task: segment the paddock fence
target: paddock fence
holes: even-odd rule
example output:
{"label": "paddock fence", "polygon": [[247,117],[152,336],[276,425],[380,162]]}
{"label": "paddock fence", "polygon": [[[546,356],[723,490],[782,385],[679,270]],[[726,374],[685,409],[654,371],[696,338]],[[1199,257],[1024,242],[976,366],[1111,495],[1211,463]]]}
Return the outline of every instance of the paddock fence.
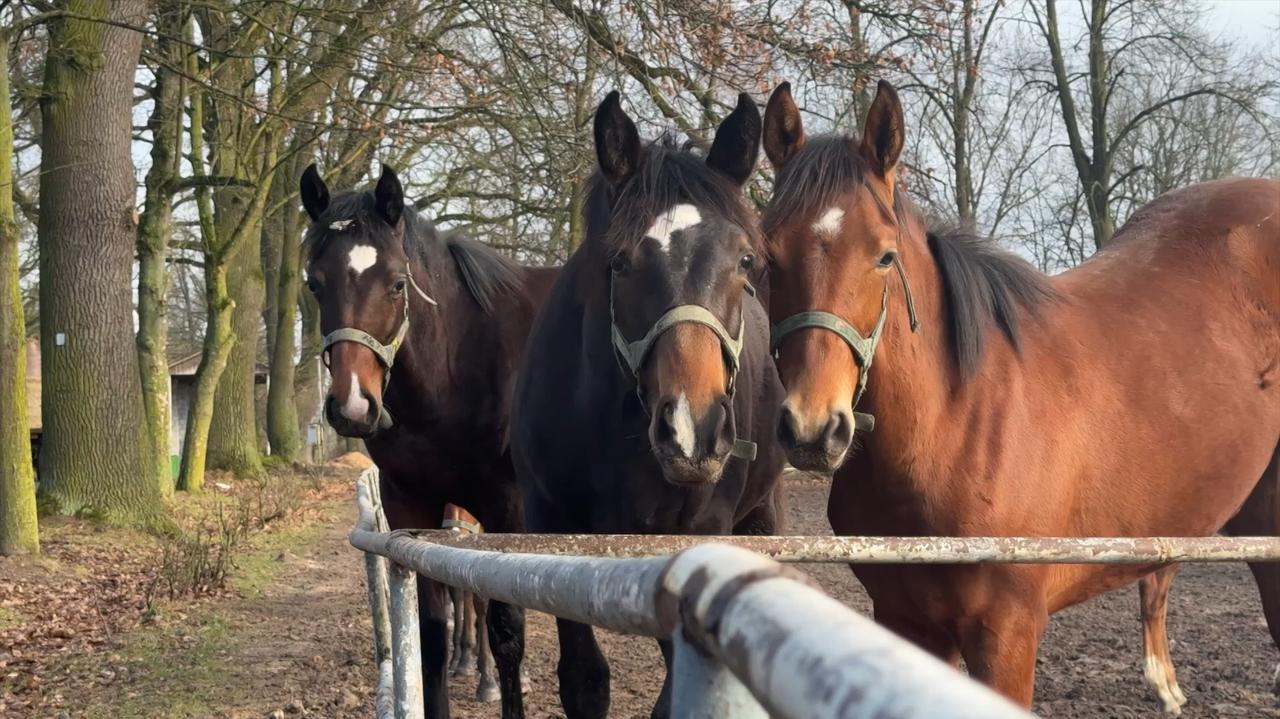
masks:
{"label": "paddock fence", "polygon": [[418,719],[424,716],[416,575],[511,604],[621,633],[673,640],[672,717],[698,719],[778,717],[782,719],[1013,719],[1033,716],[825,594],[790,563],[1076,563],[1131,564],[1280,560],[1280,537],[1133,538],[921,537],[740,537],[605,535],[466,535],[440,530],[389,530],[380,502],[377,467],[370,467],[357,481],[357,521],[349,542],[364,553],[379,680],[374,704],[378,719]]}

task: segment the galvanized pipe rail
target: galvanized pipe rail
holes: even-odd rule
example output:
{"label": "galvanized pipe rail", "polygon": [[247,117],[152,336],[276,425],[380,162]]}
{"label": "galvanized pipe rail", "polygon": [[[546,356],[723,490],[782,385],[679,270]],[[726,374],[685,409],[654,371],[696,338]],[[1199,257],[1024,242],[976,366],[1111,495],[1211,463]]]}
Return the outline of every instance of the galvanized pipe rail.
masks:
{"label": "galvanized pipe rail", "polygon": [[[766,558],[726,544],[702,544],[672,557],[614,558],[507,554],[444,546],[404,533],[378,532],[376,476],[364,475],[358,487],[359,519],[350,539],[357,548],[392,559],[390,615],[394,672],[390,679],[393,713],[380,700],[378,716],[414,719],[422,716],[421,675],[415,606],[394,600],[398,575],[411,587],[413,572],[498,600],[620,632],[673,640],[672,715],[694,719],[767,719],[851,719],[874,716],[884,719],[1025,719],[1031,715],[824,594],[806,576]],[[370,580],[371,598],[381,592],[376,571]],[[387,691],[385,671],[379,694]]]}
{"label": "galvanized pipe rail", "polygon": [[730,544],[787,563],[943,564],[1030,563],[1059,564],[1157,564],[1184,562],[1280,561],[1280,537],[1142,537],[1138,538],[1024,537],[789,536],[576,535],[554,534],[493,534],[461,535],[440,530],[411,530],[403,533],[434,544],[455,548],[518,554],[636,557],[670,554],[711,542]]}
{"label": "galvanized pipe rail", "polygon": [[872,563],[1029,563],[1156,564],[1184,561],[1280,561],[1280,537],[1139,538],[915,537],[736,537],[623,535],[460,535],[453,532],[425,530],[387,532],[378,494],[376,467],[361,476],[357,493],[359,516],[349,541],[365,552],[380,674],[376,716],[412,719],[423,716],[415,573],[494,599],[624,633],[673,639],[672,716],[806,719],[1024,717],[1032,716],[816,589],[805,575],[777,563],[853,562]]}

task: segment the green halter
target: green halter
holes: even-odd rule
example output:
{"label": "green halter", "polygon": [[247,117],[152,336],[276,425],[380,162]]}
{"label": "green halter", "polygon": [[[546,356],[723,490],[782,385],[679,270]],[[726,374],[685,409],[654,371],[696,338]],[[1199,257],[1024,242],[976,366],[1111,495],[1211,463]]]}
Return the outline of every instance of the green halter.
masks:
{"label": "green halter", "polygon": [[[745,332],[745,310],[740,321],[737,339],[733,337],[718,318],[704,306],[689,304],[675,306],[659,317],[641,339],[630,343],[618,327],[614,313],[612,285],[611,280],[609,290],[612,344],[638,383],[643,365],[649,353],[660,336],[678,324],[687,323],[700,324],[712,330],[719,340],[728,368],[728,395],[734,394]],[[737,439],[730,454],[752,462],[757,456],[757,445],[753,442]],[[754,297],[754,289],[749,284],[745,292]]]}
{"label": "green halter", "polygon": [[[337,329],[325,336],[321,355],[327,368],[329,364],[329,351],[332,346],[341,342],[351,342],[365,346],[375,354],[383,368],[383,388],[384,395],[390,380],[390,373],[396,355],[408,333],[410,324],[409,313],[409,301],[406,294],[404,301],[403,319],[395,335],[389,344],[384,344],[365,331],[348,327]],[[378,430],[385,430],[394,425],[390,412],[386,409],[385,396],[384,401],[379,403]],[[406,275],[409,283],[424,300],[434,306],[438,304],[419,287],[406,266]]]}
{"label": "green halter", "polygon": [[[876,322],[870,333],[864,336],[851,324],[833,313],[822,311],[805,311],[794,314],[773,326],[771,334],[771,351],[776,353],[784,338],[800,329],[811,328],[825,329],[834,333],[850,347],[860,370],[852,407],[856,408],[867,386],[871,365],[883,331],[887,316],[888,283],[886,282],[882,296],[882,306]],[[919,325],[908,280],[900,261],[895,261],[894,265],[903,285],[909,314],[911,331],[915,332]],[[855,429],[870,432],[875,428],[875,418],[871,413],[853,411]]]}

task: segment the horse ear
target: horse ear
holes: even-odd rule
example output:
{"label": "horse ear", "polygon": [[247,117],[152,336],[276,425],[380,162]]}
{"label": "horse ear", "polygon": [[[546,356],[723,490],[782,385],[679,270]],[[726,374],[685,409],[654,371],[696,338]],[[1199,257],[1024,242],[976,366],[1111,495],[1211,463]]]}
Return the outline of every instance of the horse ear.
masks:
{"label": "horse ear", "polygon": [[374,191],[375,210],[389,225],[396,226],[400,221],[404,208],[404,200],[403,189],[397,175],[390,167],[383,165],[382,172]]}
{"label": "horse ear", "polygon": [[888,82],[881,80],[878,84],[876,95],[868,112],[864,128],[861,146],[861,152],[873,170],[883,178],[890,179],[900,157],[904,142],[904,122],[902,108],[896,91]]}
{"label": "horse ear", "polygon": [[719,126],[706,160],[708,166],[723,173],[740,186],[744,184],[754,170],[758,157],[761,133],[761,117],[756,104],[747,93],[740,93],[736,108]]}
{"label": "horse ear", "polygon": [[609,94],[597,109],[594,119],[594,136],[596,151],[601,171],[609,182],[617,187],[637,172],[640,158],[640,142],[638,132],[634,123],[621,108],[619,92],[615,90]]}
{"label": "horse ear", "polygon": [[783,82],[773,92],[767,105],[764,117],[763,142],[766,154],[775,168],[780,170],[805,144],[806,139],[799,111],[792,96],[789,82]]}
{"label": "horse ear", "polygon": [[330,196],[327,186],[319,174],[316,164],[312,163],[305,170],[300,180],[300,195],[305,210],[313,221],[318,221],[320,217],[328,207],[330,202]]}

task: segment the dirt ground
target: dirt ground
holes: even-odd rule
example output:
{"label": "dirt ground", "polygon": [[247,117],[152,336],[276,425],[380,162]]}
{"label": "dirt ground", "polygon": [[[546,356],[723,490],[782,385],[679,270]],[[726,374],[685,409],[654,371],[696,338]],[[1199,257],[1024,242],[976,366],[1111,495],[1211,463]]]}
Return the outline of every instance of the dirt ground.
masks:
{"label": "dirt ground", "polygon": [[[230,589],[206,597],[169,603],[147,619],[130,589],[147,579],[145,539],[115,536],[71,521],[46,531],[45,555],[37,560],[0,560],[0,717],[369,717],[374,677],[361,563],[344,538],[353,518],[349,478],[326,480],[307,496],[308,512],[254,536],[234,569]],[[1280,717],[1269,689],[1276,661],[1249,573],[1242,565],[1204,565],[1185,568],[1174,585],[1169,626],[1181,683],[1189,698],[1185,717]],[[1035,711],[1045,717],[1157,717],[1160,710],[1142,680],[1136,588],[1130,587],[1055,616],[1041,650]],[[613,678],[611,717],[646,717],[663,676],[660,657],[654,642],[600,633]],[[555,694],[556,642],[551,618],[530,614],[526,665],[534,686],[526,704],[530,718],[562,717]],[[825,482],[791,481],[790,532],[825,534]],[[808,570],[828,591],[859,611],[869,611],[869,601],[845,566],[812,566]],[[469,719],[498,716],[498,705],[471,702],[474,679],[453,681],[454,715]],[[52,587],[60,593],[57,602],[39,590]]]}

